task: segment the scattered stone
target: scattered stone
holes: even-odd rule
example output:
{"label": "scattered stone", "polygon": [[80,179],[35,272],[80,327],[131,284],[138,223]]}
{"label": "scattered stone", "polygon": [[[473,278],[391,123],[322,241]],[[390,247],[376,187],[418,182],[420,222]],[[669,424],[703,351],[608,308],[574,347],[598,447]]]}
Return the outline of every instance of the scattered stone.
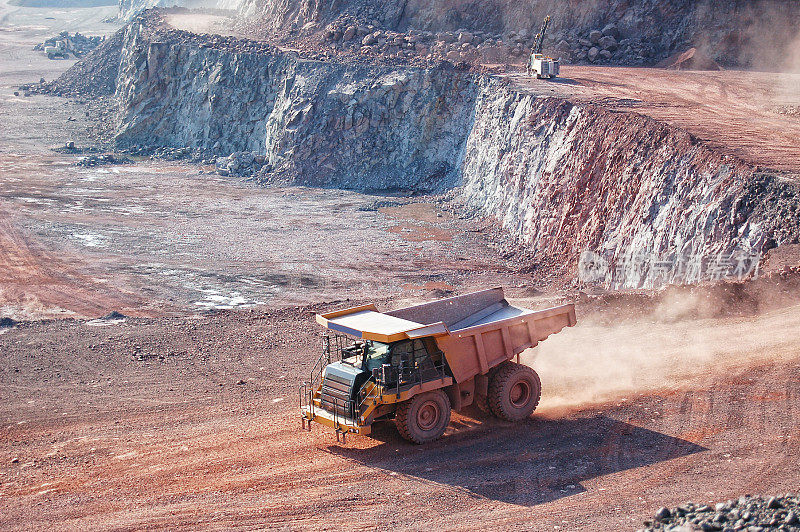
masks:
{"label": "scattered stone", "polygon": [[777,509],[782,507],[777,497],[772,497],[768,500],[767,504],[767,508],[772,509]]}
{"label": "scattered stone", "polygon": [[610,50],[612,51],[618,49],[618,44],[615,38],[611,36],[602,36],[599,42],[600,47],[606,50]]}
{"label": "scattered stone", "polygon": [[[74,164],[77,166],[88,167],[92,167],[115,164],[133,164],[132,160],[126,157],[119,157],[113,154],[103,154],[101,155],[90,155],[82,158]],[[68,150],[74,150],[74,143],[72,148],[67,147]]]}
{"label": "scattered stone", "polygon": [[246,383],[246,381],[244,380],[240,380],[236,382],[236,385],[245,385]]}
{"label": "scattered stone", "polygon": [[672,515],[671,511],[666,507],[662,507],[656,512],[655,517],[657,520],[662,521],[670,519]]}
{"label": "scattered stone", "polygon": [[254,176],[262,176],[271,171],[271,167],[267,162],[265,156],[243,151],[241,152],[235,152],[227,157],[219,157],[216,159],[215,166],[216,171],[219,175],[226,176],[249,177]]}
{"label": "scattered stone", "polygon": [[[665,507],[658,510],[655,515],[655,521],[645,521],[645,531],[673,531],[682,530],[731,531],[746,530],[750,532],[777,530],[799,532],[800,499],[796,496],[787,494],[769,497],[743,496],[737,499],[715,504],[713,509],[707,505],[696,506],[692,503],[687,503],[672,510]],[[715,511],[713,518],[708,514]]]}
{"label": "scattered stone", "polygon": [[342,36],[342,40],[345,41],[349,41],[355,37],[358,31],[358,27],[354,25],[347,27]]}
{"label": "scattered stone", "polygon": [[2,317],[4,318],[0,318],[0,328],[9,328],[14,327],[17,323],[16,321],[9,317]]}
{"label": "scattered stone", "polygon": [[602,32],[597,30],[592,30],[589,34],[589,40],[592,44],[596,45],[600,43],[600,40],[603,36]]}
{"label": "scattered stone", "polygon": [[587,55],[588,59],[593,62],[596,60],[600,52],[600,51],[597,47],[593,47],[588,51]]}

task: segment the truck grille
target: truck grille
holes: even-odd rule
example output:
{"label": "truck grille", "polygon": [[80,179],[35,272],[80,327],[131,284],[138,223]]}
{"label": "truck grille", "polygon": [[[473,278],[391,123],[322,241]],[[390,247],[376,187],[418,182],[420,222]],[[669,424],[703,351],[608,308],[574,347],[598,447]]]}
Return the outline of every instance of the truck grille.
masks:
{"label": "truck grille", "polygon": [[352,384],[345,379],[334,375],[326,374],[323,380],[320,397],[320,406],[325,410],[336,413],[347,418],[354,418],[352,404],[350,400],[350,392]]}

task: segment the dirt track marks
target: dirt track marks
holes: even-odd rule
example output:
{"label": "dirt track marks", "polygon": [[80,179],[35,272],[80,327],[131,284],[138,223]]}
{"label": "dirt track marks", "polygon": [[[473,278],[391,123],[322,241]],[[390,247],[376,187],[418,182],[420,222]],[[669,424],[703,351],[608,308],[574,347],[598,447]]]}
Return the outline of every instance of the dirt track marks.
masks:
{"label": "dirt track marks", "polygon": [[0,310],[5,306],[4,312],[22,318],[32,316],[75,315],[97,317],[106,313],[108,308],[116,308],[123,311],[136,313],[131,308],[142,304],[135,296],[120,292],[76,271],[73,264],[68,264],[68,257],[50,252],[25,235],[15,227],[8,212],[0,210],[0,269],[3,277],[0,281]]}

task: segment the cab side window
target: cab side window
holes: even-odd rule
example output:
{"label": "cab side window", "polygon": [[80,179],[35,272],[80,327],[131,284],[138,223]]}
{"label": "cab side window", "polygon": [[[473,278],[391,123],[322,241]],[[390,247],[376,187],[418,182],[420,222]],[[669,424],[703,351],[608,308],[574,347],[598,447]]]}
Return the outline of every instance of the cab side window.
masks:
{"label": "cab side window", "polygon": [[397,343],[392,346],[391,365],[396,368],[402,363],[404,367],[408,367],[413,361],[413,349],[412,342],[407,340],[408,341],[402,341]]}

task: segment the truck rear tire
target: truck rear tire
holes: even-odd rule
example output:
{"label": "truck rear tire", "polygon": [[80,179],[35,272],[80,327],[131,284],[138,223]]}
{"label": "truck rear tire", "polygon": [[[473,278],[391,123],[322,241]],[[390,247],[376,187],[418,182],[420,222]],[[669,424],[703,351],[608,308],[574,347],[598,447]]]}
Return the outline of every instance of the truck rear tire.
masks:
{"label": "truck rear tire", "polygon": [[400,435],[407,440],[419,444],[427,443],[441,437],[449,423],[451,412],[451,404],[445,392],[441,390],[437,390],[417,395],[398,406],[395,417],[395,422]]}
{"label": "truck rear tire", "polygon": [[541,395],[541,384],[538,374],[533,370],[525,365],[514,363],[509,361],[501,365],[495,372],[490,380],[488,392],[488,401],[490,409],[495,416],[508,421],[520,421],[530,416],[537,406]]}

